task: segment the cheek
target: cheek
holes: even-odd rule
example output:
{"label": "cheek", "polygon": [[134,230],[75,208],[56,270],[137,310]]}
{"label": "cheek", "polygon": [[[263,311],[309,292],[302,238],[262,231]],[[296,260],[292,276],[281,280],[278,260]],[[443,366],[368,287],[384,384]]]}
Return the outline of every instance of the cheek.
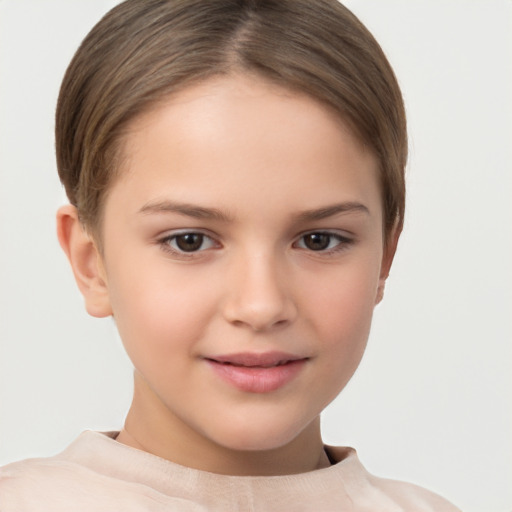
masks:
{"label": "cheek", "polygon": [[318,315],[321,315],[320,337],[323,341],[327,350],[339,356],[346,362],[355,358],[358,362],[365,348],[370,329],[374,305],[374,293],[368,293],[364,290],[357,290],[351,294],[344,294],[339,291],[330,295],[330,299],[323,302],[318,301]]}
{"label": "cheek", "polygon": [[379,265],[371,260],[367,262],[361,261],[356,264],[337,267],[333,268],[332,272],[324,274],[320,280],[317,275],[315,281],[306,287],[310,292],[307,299],[314,310],[314,314],[327,329],[341,332],[356,330],[359,325],[363,329],[371,318],[375,304],[377,289],[379,281]]}
{"label": "cheek", "polygon": [[[338,374],[342,380],[348,380],[359,363],[364,352],[369,335],[375,302],[376,292],[378,284],[378,266],[372,265],[352,266],[350,269],[339,271],[325,279],[322,283],[317,283],[308,299],[310,324],[314,327],[326,358],[325,364],[334,371],[345,370]],[[341,375],[347,373],[347,378]]]}
{"label": "cheek", "polygon": [[171,271],[170,265],[149,265],[135,274],[119,268],[108,284],[114,316],[121,337],[127,351],[135,366],[145,363],[174,360],[171,356],[179,352],[193,353],[195,344],[201,337],[211,317],[215,313],[216,293],[213,287],[204,285],[205,281],[203,276],[185,271]]}

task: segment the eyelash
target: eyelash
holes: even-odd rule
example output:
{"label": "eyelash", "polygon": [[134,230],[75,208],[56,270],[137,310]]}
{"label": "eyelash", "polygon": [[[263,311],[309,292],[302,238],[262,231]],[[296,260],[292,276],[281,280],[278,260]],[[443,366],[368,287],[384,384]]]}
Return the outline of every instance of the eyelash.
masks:
{"label": "eyelash", "polygon": [[[174,233],[157,240],[158,243],[164,251],[178,257],[185,258],[190,258],[197,257],[197,254],[212,248],[217,248],[221,245],[213,239],[213,237],[199,231],[181,231],[183,232]],[[326,231],[311,231],[301,235],[292,245],[295,248],[310,252],[313,254],[332,255],[342,252],[355,243],[355,240],[336,232]],[[202,237],[200,245],[196,250],[187,251],[177,247],[173,247],[171,244],[176,242],[180,237],[190,236],[190,235]],[[298,245],[307,238],[314,235],[329,237],[328,247],[324,249],[315,250],[308,247]],[[209,247],[203,248],[205,241],[209,241]],[[333,247],[329,247],[334,240],[338,241]]]}
{"label": "eyelash", "polygon": [[338,243],[333,247],[328,247],[324,249],[316,250],[306,247],[299,247],[300,249],[308,251],[314,254],[329,255],[334,255],[348,249],[349,246],[354,244],[355,240],[354,239],[336,232],[328,231],[311,231],[301,235],[298,240],[298,241],[293,244],[296,246],[307,237],[310,236],[317,235],[329,237],[329,246],[335,239]]}
{"label": "eyelash", "polygon": [[[210,236],[199,231],[183,231],[168,235],[158,240],[158,243],[164,251],[176,256],[184,258],[191,258],[197,255],[197,253],[201,252],[215,246],[219,246],[219,244]],[[174,247],[170,244],[177,241],[181,237],[189,236],[193,235],[202,237],[200,247],[196,250],[190,251],[186,251],[178,247]],[[212,247],[207,247],[206,249],[202,248],[206,240],[210,241]]]}

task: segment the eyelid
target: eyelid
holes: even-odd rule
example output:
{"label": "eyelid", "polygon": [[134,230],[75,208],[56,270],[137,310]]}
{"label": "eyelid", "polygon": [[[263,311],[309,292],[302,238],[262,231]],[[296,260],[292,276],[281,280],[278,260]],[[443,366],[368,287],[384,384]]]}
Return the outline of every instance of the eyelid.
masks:
{"label": "eyelid", "polygon": [[293,245],[297,246],[299,242],[309,235],[316,234],[326,235],[337,239],[339,243],[334,247],[316,251],[306,247],[298,247],[299,249],[320,255],[327,255],[337,253],[346,250],[351,245],[355,244],[355,237],[346,233],[347,232],[333,229],[313,229],[302,233],[297,237]]}
{"label": "eyelid", "polygon": [[[175,256],[183,258],[193,258],[210,249],[214,248],[218,248],[222,245],[217,241],[215,236],[203,229],[191,228],[188,229],[184,228],[175,230],[169,231],[160,236],[156,239],[156,243],[160,246],[162,250]],[[186,235],[189,234],[193,234],[200,235],[211,241],[211,246],[203,249],[203,248],[193,251],[187,252],[171,246],[169,242],[180,236]]]}

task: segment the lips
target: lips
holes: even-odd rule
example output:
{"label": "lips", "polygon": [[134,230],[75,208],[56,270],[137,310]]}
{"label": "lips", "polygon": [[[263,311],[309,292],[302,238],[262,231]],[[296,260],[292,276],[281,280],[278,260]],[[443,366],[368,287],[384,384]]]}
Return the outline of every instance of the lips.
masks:
{"label": "lips", "polygon": [[216,374],[226,382],[242,391],[253,393],[268,393],[282,388],[297,376],[303,369],[309,358],[280,352],[269,352],[265,353],[238,353],[204,358]]}
{"label": "lips", "polygon": [[306,359],[282,352],[268,352],[266,353],[240,353],[216,356],[209,359],[218,363],[227,364],[243,367],[258,367],[267,368],[282,365],[297,360]]}

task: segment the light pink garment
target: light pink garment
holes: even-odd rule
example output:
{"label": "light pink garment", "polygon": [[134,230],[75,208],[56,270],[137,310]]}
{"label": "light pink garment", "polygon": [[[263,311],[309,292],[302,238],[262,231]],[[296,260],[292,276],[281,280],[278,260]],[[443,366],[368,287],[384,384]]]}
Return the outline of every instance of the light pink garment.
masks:
{"label": "light pink garment", "polygon": [[356,512],[454,512],[458,510],[442,498],[422,488],[410,484],[373,477],[366,471],[352,448],[328,448],[338,463],[328,468],[295,475],[267,477],[237,477],[214,474],[181,466],[142,451],[125,446],[113,440],[118,433],[103,434],[89,431],[79,436],[62,454],[51,458],[33,459],[14,463],[0,468],[0,512],[197,512],[201,511],[244,512],[258,511],[265,512],[327,512],[331,511]]}

